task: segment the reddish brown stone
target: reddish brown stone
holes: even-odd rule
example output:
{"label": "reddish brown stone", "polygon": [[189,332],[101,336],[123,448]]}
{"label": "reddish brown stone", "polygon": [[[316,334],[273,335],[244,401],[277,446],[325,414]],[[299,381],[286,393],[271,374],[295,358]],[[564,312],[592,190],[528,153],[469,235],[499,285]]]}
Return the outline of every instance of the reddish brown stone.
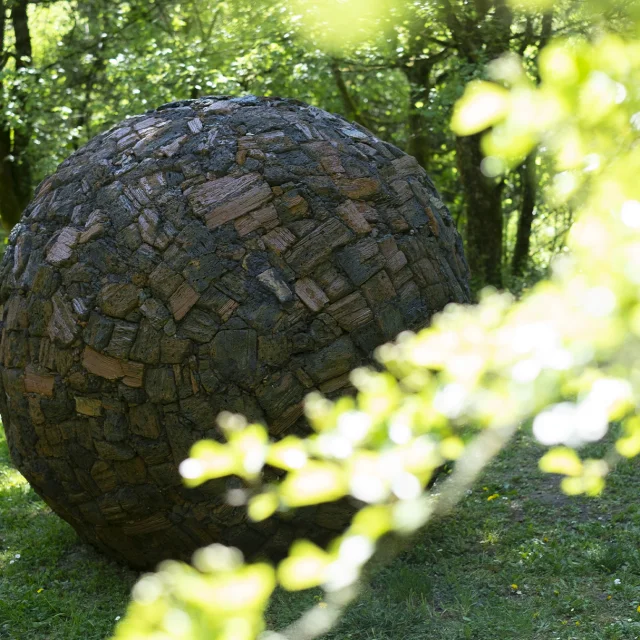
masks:
{"label": "reddish brown stone", "polygon": [[268,205],[249,214],[254,220],[260,223],[260,226],[266,229],[271,229],[277,226],[279,223],[277,212],[273,205]]}
{"label": "reddish brown stone", "polygon": [[429,226],[432,232],[435,237],[439,237],[440,233],[440,228],[437,220],[430,206],[426,206],[425,208],[429,221]]}
{"label": "reddish brown stone", "polygon": [[262,239],[265,245],[274,252],[280,255],[285,251],[296,241],[296,237],[287,228],[281,227],[277,227],[265,235]]}
{"label": "reddish brown stone", "polygon": [[227,222],[239,217],[264,205],[272,196],[270,188],[259,174],[248,174],[237,178],[233,177],[226,177],[213,180],[189,189],[185,193],[188,197],[195,214],[204,217],[209,228],[213,229]]}
{"label": "reddish brown stone", "polygon": [[89,347],[85,347],[83,354],[83,365],[89,372],[104,378],[112,380],[118,379],[124,375],[121,362],[115,358],[108,356],[102,354]]}
{"label": "reddish brown stone", "polygon": [[338,188],[341,194],[353,200],[364,199],[377,195],[380,191],[381,185],[379,181],[373,178],[357,178],[353,179],[340,179],[338,182]]}
{"label": "reddish brown stone", "polygon": [[290,214],[295,218],[304,217],[309,212],[309,206],[305,198],[296,191],[292,191],[284,194],[281,200],[282,204],[288,209]]}
{"label": "reddish brown stone", "polygon": [[53,396],[53,392],[55,380],[55,377],[50,375],[40,375],[31,370],[27,370],[25,374],[24,386],[27,393],[34,393],[49,397]]}
{"label": "reddish brown stone", "polygon": [[352,232],[340,222],[333,218],[321,225],[306,237],[299,241],[284,257],[288,264],[300,275],[305,275],[318,264],[331,254],[332,250],[349,242],[352,237]]}
{"label": "reddish brown stone", "polygon": [[243,237],[247,235],[260,228],[261,224],[259,220],[249,214],[248,214],[238,218],[234,221],[234,226],[239,237]]}
{"label": "reddish brown stone", "polygon": [[269,433],[272,435],[277,436],[281,435],[289,429],[304,413],[304,407],[303,402],[300,402],[290,407],[278,418],[270,422],[269,427]]}
{"label": "reddish brown stone", "polygon": [[315,270],[313,275],[315,280],[320,284],[330,301],[336,301],[353,292],[354,286],[333,264],[327,262],[322,264]]}
{"label": "reddish brown stone", "polygon": [[365,299],[358,291],[334,303],[326,308],[326,312],[332,316],[345,331],[352,331],[367,324],[373,318],[373,314]]}
{"label": "reddish brown stone", "polygon": [[324,305],[328,303],[329,299],[319,285],[310,278],[302,278],[296,282],[295,289],[296,293],[300,298],[312,311],[316,312],[322,309]]}
{"label": "reddish brown stone", "polygon": [[359,234],[365,234],[371,232],[371,226],[367,220],[362,209],[358,205],[357,203],[351,200],[349,200],[338,207],[336,211],[348,226],[354,231]]}
{"label": "reddish brown stone", "polygon": [[124,384],[133,387],[141,387],[144,368],[142,364],[124,361],[102,354],[87,346],[83,352],[82,364],[90,373],[110,380],[123,379]]}
{"label": "reddish brown stone", "polygon": [[76,409],[77,413],[88,416],[100,416],[102,413],[102,403],[99,398],[77,397],[75,399]]}
{"label": "reddish brown stone", "polygon": [[342,375],[324,382],[319,385],[319,390],[323,393],[327,394],[334,393],[339,390],[352,386],[350,382],[350,373],[346,373]]}
{"label": "reddish brown stone", "polygon": [[183,283],[172,295],[169,299],[168,304],[171,311],[176,321],[181,320],[189,311],[198,300],[200,296],[189,284]]}

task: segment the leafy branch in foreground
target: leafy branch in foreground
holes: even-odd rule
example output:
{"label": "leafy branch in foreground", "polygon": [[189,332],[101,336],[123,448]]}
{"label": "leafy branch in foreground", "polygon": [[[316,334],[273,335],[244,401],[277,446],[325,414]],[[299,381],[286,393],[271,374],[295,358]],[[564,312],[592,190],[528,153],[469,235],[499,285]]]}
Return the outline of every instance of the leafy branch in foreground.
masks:
{"label": "leafy branch in foreground", "polygon": [[[263,520],[275,512],[345,498],[361,505],[348,529],[325,550],[307,541],[298,541],[276,569],[267,564],[244,564],[238,552],[215,544],[194,554],[194,568],[176,562],[164,563],[158,572],[141,578],[128,614],[117,629],[116,638],[252,640],[264,631],[264,611],[276,584],[293,591],[321,585],[327,591],[327,608],[315,607],[285,631],[263,634],[262,638],[318,638],[334,624],[345,605],[357,595],[361,572],[386,534],[411,535],[436,515],[452,508],[487,463],[523,422],[532,420],[534,434],[544,444],[554,446],[541,460],[543,470],[564,474],[563,488],[567,493],[597,495],[615,458],[640,454],[640,366],[640,148],[638,141],[640,102],[640,42],[607,35],[594,43],[579,40],[551,43],[541,58],[539,86],[528,82],[519,62],[511,57],[495,62],[491,70],[498,83],[472,83],[460,103],[453,122],[456,133],[473,135],[491,126],[484,139],[486,172],[495,175],[521,162],[536,146],[556,165],[551,201],[579,209],[578,221],[570,233],[571,254],[556,263],[553,276],[516,303],[510,295],[487,292],[477,307],[448,307],[429,328],[416,335],[406,333],[376,353],[383,371],[357,370],[351,376],[358,395],[331,402],[317,394],[307,397],[306,412],[313,434],[270,443],[263,425],[247,425],[242,417],[226,414],[220,418],[229,443],[199,442],[180,468],[189,486],[231,474],[245,480],[244,496],[251,519]],[[602,439],[613,419],[622,423],[623,434],[605,460],[582,460],[576,451],[582,444]],[[436,470],[446,461],[455,461],[454,474],[431,493],[424,493]],[[283,480],[267,486],[260,481],[265,464],[282,470]]]}

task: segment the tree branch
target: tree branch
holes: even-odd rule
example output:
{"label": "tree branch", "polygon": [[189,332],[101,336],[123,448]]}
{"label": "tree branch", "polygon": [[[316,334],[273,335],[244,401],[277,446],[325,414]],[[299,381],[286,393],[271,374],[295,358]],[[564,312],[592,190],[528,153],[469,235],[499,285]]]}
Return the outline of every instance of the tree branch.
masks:
{"label": "tree branch", "polygon": [[[478,435],[466,448],[461,458],[457,461],[453,472],[440,486],[435,485],[432,491],[415,501],[411,511],[418,520],[417,532],[435,518],[448,515],[473,485],[489,462],[504,448],[516,432],[517,424],[508,426],[489,428]],[[279,632],[266,632],[260,636],[260,640],[314,640],[325,634],[333,628],[346,609],[357,597],[361,591],[362,579],[353,585],[328,593],[325,598],[326,608],[314,607],[305,612],[299,619]],[[384,549],[384,559],[380,561],[380,554],[371,564],[377,568],[390,562],[412,544],[415,534],[394,540]]]}

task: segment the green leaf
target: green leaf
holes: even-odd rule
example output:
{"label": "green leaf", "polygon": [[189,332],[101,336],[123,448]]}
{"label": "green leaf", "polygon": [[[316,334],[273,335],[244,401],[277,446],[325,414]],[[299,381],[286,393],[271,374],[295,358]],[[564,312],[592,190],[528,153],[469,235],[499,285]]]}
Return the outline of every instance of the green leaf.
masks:
{"label": "green leaf", "polygon": [[390,508],[385,505],[372,505],[361,509],[354,517],[352,524],[350,528],[350,532],[355,535],[361,535],[376,539],[392,530],[393,526],[392,514]]}
{"label": "green leaf", "polygon": [[577,453],[572,449],[564,447],[558,447],[551,450],[542,457],[539,462],[539,467],[543,472],[550,473],[561,474],[569,476],[580,476],[583,471],[583,465]]}
{"label": "green leaf", "polygon": [[296,507],[338,500],[347,494],[347,482],[343,470],[338,466],[330,462],[314,462],[309,463],[299,470],[289,473],[279,488],[280,497],[287,506]]}
{"label": "green leaf", "polygon": [[[188,486],[195,486],[210,479],[218,478],[238,473],[239,469],[237,459],[231,447],[211,440],[204,440],[198,442],[192,447],[190,457],[181,464],[180,469],[185,481]],[[199,473],[195,473],[198,469],[199,464]]]}
{"label": "green leaf", "polygon": [[506,89],[496,84],[484,81],[476,81],[469,84],[463,96],[456,105],[451,124],[453,131],[460,136],[467,136],[481,132],[499,122],[508,114],[510,100],[510,94]]}
{"label": "green leaf", "polygon": [[307,462],[307,455],[304,444],[299,438],[289,435],[282,440],[271,445],[267,455],[267,460],[268,464],[287,470],[293,470],[301,467]]}
{"label": "green leaf", "polygon": [[259,474],[263,467],[265,460],[267,448],[268,436],[266,429],[262,425],[256,424],[251,424],[240,430],[235,432],[229,432],[229,445],[236,454],[238,461],[238,474],[247,478],[252,478]]}
{"label": "green leaf", "polygon": [[640,417],[634,416],[625,421],[624,427],[626,435],[618,439],[616,443],[616,449],[620,455],[629,458],[637,456],[640,452]]}
{"label": "green leaf", "polygon": [[547,10],[555,5],[555,0],[509,0],[509,4],[513,6],[515,9],[528,11],[533,13]]}
{"label": "green leaf", "polygon": [[278,565],[277,578],[282,587],[290,591],[307,589],[321,585],[325,581],[327,569],[333,560],[332,556],[308,540],[300,540],[293,544],[289,556]]}
{"label": "green leaf", "polygon": [[186,602],[191,602],[206,607],[210,613],[219,615],[228,616],[232,613],[244,613],[263,608],[270,597],[276,584],[274,568],[265,563],[248,565],[234,571],[218,574],[208,580],[181,583],[180,594]]}
{"label": "green leaf", "polygon": [[250,499],[248,506],[248,514],[251,519],[256,522],[262,521],[268,518],[277,510],[279,503],[278,497],[276,493],[271,492],[259,494]]}

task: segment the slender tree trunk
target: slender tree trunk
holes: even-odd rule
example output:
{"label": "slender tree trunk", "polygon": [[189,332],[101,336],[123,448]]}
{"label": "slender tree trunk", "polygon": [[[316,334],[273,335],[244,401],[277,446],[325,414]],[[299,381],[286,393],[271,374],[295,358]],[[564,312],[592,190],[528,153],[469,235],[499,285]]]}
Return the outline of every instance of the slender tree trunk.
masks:
{"label": "slender tree trunk", "polygon": [[513,275],[522,276],[529,258],[530,242],[532,227],[535,211],[537,185],[536,156],[535,152],[528,156],[521,168],[522,192],[522,202],[520,214],[518,221],[516,240],[511,265]]}
{"label": "slender tree trunk", "polygon": [[429,60],[417,60],[412,67],[404,67],[404,71],[410,86],[408,123],[409,127],[409,142],[407,152],[416,158],[422,167],[428,169],[430,158],[430,151],[428,123],[421,109],[415,105],[421,102],[425,105],[429,103],[431,64]]}
{"label": "slender tree trunk", "polygon": [[17,70],[32,65],[32,50],[27,11],[28,0],[14,0],[11,11],[11,16],[15,37],[16,63]]}
{"label": "slender tree trunk", "polygon": [[[4,116],[5,105],[0,103],[0,214],[4,227],[11,228],[17,223],[31,196],[32,185],[31,178],[31,168],[26,153],[31,137],[31,130],[27,123],[23,128],[12,130]],[[32,51],[27,12],[27,0],[16,0],[11,7],[11,19],[15,36],[15,66],[18,71],[32,64]],[[2,16],[0,27],[4,36],[6,4],[0,0],[0,12]],[[15,96],[19,105],[25,111],[26,103],[26,96],[24,92],[18,92]],[[4,37],[0,44],[4,44]]]}
{"label": "slender tree trunk", "polygon": [[331,71],[343,103],[346,115],[354,121],[368,129],[372,129],[372,124],[362,111],[354,98],[349,91],[339,65],[339,61],[335,59],[331,61]]}
{"label": "slender tree trunk", "polygon": [[[11,130],[5,116],[6,105],[1,101],[4,91],[3,82],[0,78],[0,216],[4,225],[9,229],[18,221],[23,208],[23,204],[15,178],[15,164],[12,152],[12,139]],[[8,8],[4,0],[0,0],[0,72],[4,69],[9,58],[9,53],[5,48],[6,17]]]}
{"label": "slender tree trunk", "polygon": [[466,232],[466,252],[471,272],[473,286],[476,290],[484,285],[502,286],[502,249],[503,225],[501,199],[502,193],[502,183],[486,177],[480,169],[483,156],[480,145],[482,134],[472,136],[458,137],[456,141],[456,150],[457,162],[465,198],[465,205],[467,221]]}
{"label": "slender tree trunk", "polygon": [[11,140],[10,131],[5,124],[0,124],[0,160],[0,215],[4,226],[8,229],[12,228],[19,220],[26,203],[21,196],[20,191],[15,175],[16,163],[13,161],[11,153]]}
{"label": "slender tree trunk", "polygon": [[[456,157],[465,199],[466,223],[466,251],[471,271],[473,289],[478,289],[485,284],[502,288],[503,230],[502,183],[484,176],[481,170],[483,156],[480,145],[482,134],[456,138]],[[441,14],[451,33],[454,45],[461,57],[470,65],[477,65],[482,57],[496,58],[509,51],[513,14],[506,0],[473,0],[474,13],[461,12],[448,0],[442,0],[440,4]],[[491,38],[486,37],[487,32],[491,32]]]}
{"label": "slender tree trunk", "polygon": [[106,66],[106,63],[103,57],[104,54],[102,45],[99,45],[95,54],[95,59],[85,79],[85,83],[84,96],[78,122],[78,127],[84,130],[86,139],[91,138],[92,132],[92,122],[93,92],[96,85],[99,85],[100,77]]}
{"label": "slender tree trunk", "polygon": [[[99,4],[86,2],[79,14],[86,19],[88,24],[88,31],[85,36],[86,40],[91,40],[98,43],[92,51],[93,60],[87,70],[83,65],[78,65],[79,70],[74,69],[74,74],[69,76],[67,81],[73,90],[84,84],[84,93],[81,105],[79,109],[79,115],[77,123],[78,129],[83,130],[85,139],[90,139],[92,135],[92,126],[94,94],[95,88],[100,86],[106,64],[105,55],[105,49],[106,41],[100,38],[100,33],[109,33],[112,29],[109,24],[109,20],[101,14]],[[82,139],[75,138],[73,144],[75,149],[82,143]]]}

